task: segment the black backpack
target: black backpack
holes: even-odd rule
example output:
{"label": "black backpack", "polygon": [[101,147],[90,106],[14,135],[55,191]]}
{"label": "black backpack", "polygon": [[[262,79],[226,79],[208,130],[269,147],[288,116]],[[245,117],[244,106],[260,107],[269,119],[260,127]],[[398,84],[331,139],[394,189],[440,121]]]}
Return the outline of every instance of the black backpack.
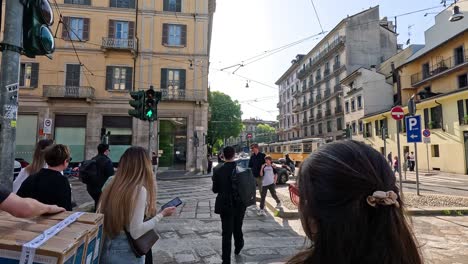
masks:
{"label": "black backpack", "polygon": [[256,181],[254,177],[250,168],[244,168],[238,166],[233,170],[232,177],[232,186],[234,195],[234,199],[239,201],[246,207],[256,204]]}
{"label": "black backpack", "polygon": [[98,170],[96,160],[92,159],[90,160],[86,160],[82,162],[80,167],[79,168],[79,177],[83,183],[88,184],[86,185],[90,184],[95,183],[98,177]]}

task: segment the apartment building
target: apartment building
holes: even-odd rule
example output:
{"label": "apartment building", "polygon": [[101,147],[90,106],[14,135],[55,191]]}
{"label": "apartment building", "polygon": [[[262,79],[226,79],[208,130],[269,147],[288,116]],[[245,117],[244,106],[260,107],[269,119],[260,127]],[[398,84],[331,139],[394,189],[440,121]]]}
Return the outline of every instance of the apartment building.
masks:
{"label": "apartment building", "polygon": [[276,83],[279,87],[279,134],[280,140],[288,140],[311,137],[322,137],[328,142],[341,139],[343,135],[344,122],[343,101],[343,92],[340,82],[351,73],[362,67],[377,66],[388,58],[395,54],[397,50],[396,36],[393,24],[385,19],[380,19],[378,6],[377,6],[344,19],[305,55],[298,55],[288,70],[280,77]]}
{"label": "apartment building", "polygon": [[[449,18],[452,14],[453,5],[451,5],[435,16],[435,24],[425,32],[425,46],[413,54],[397,69],[400,73],[402,103],[407,113],[407,100],[414,95],[417,101],[416,114],[421,116],[423,127],[431,131],[431,141],[428,145],[421,143],[417,144],[418,152],[420,156],[418,163],[420,169],[439,170],[449,172],[468,174],[468,63],[468,59],[466,47],[468,46],[468,19],[464,19],[450,23]],[[381,120],[390,118],[390,109],[368,116],[362,119],[366,129],[366,143],[381,151],[384,142],[373,132],[377,130],[374,125],[379,125]],[[387,150],[397,154],[397,122],[388,122]],[[401,141],[401,153],[414,151],[414,144],[407,144],[405,122],[401,122],[402,130],[400,135]],[[464,14],[468,11],[468,3],[460,1],[456,3]]]}
{"label": "apartment building", "polygon": [[[57,0],[57,6],[53,6],[55,14],[55,22],[51,29],[57,33],[56,48],[52,61],[43,56],[35,59],[21,57],[21,64],[16,156],[30,160],[34,144],[39,137],[53,138],[55,142],[70,145],[73,161],[79,161],[93,157],[101,138],[101,131],[110,132],[111,158],[115,163],[130,145],[148,146],[149,140],[155,150],[157,146],[161,155],[159,165],[161,169],[204,170],[206,158],[206,147],[203,136],[207,133],[208,107],[207,95],[208,87],[208,69],[211,37],[215,0],[154,0]],[[149,123],[132,118],[128,115],[130,91],[148,89],[151,85],[163,94],[158,109],[159,120],[154,125],[154,131],[160,131],[151,140],[148,136]],[[43,135],[44,119],[52,119],[52,133]]]}

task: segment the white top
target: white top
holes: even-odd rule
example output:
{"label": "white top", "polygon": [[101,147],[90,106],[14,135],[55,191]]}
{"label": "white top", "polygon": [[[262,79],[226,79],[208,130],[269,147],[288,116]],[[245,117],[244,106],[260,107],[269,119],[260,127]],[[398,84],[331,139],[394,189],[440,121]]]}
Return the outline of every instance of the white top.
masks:
{"label": "white top", "polygon": [[268,186],[274,183],[274,179],[275,173],[273,167],[270,165],[265,165],[264,169],[263,170],[263,178],[262,185],[264,186]]}
{"label": "white top", "polygon": [[[27,172],[26,167],[24,169],[23,167],[17,177],[13,183],[13,192],[16,194],[19,189],[24,181],[29,177],[29,173]],[[45,163],[43,167],[44,168],[48,168],[48,165]],[[64,173],[62,172],[61,172],[62,174]]]}
{"label": "white top", "polygon": [[134,212],[132,217],[130,221],[130,226],[126,227],[133,239],[137,239],[152,229],[155,229],[156,225],[164,216],[160,213],[154,217],[144,222],[144,217],[146,209],[147,195],[147,191],[145,187],[141,187],[140,191],[137,196],[136,201]]}

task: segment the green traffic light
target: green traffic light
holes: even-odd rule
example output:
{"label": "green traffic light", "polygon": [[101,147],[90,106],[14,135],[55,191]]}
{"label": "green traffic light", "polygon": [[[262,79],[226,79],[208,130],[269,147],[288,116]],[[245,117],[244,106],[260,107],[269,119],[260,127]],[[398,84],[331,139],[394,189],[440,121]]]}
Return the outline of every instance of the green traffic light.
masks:
{"label": "green traffic light", "polygon": [[149,119],[150,118],[153,116],[153,112],[151,109],[147,111],[146,115]]}

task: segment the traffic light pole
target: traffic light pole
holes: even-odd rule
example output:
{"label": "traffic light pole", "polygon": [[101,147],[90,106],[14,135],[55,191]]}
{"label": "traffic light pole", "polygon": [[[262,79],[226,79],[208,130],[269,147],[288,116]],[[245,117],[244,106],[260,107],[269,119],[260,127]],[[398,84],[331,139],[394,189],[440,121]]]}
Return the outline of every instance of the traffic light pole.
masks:
{"label": "traffic light pole", "polygon": [[5,12],[4,35],[2,46],[3,47],[1,64],[0,81],[0,186],[10,190],[12,189],[12,184],[14,164],[14,158],[16,139],[16,125],[18,106],[18,87],[19,75],[20,51],[22,36],[23,6],[20,0],[6,0]]}
{"label": "traffic light pole", "polygon": [[152,142],[154,130],[154,123],[155,122],[151,121],[149,123],[149,127],[148,144],[148,150],[150,158],[152,157]]}

